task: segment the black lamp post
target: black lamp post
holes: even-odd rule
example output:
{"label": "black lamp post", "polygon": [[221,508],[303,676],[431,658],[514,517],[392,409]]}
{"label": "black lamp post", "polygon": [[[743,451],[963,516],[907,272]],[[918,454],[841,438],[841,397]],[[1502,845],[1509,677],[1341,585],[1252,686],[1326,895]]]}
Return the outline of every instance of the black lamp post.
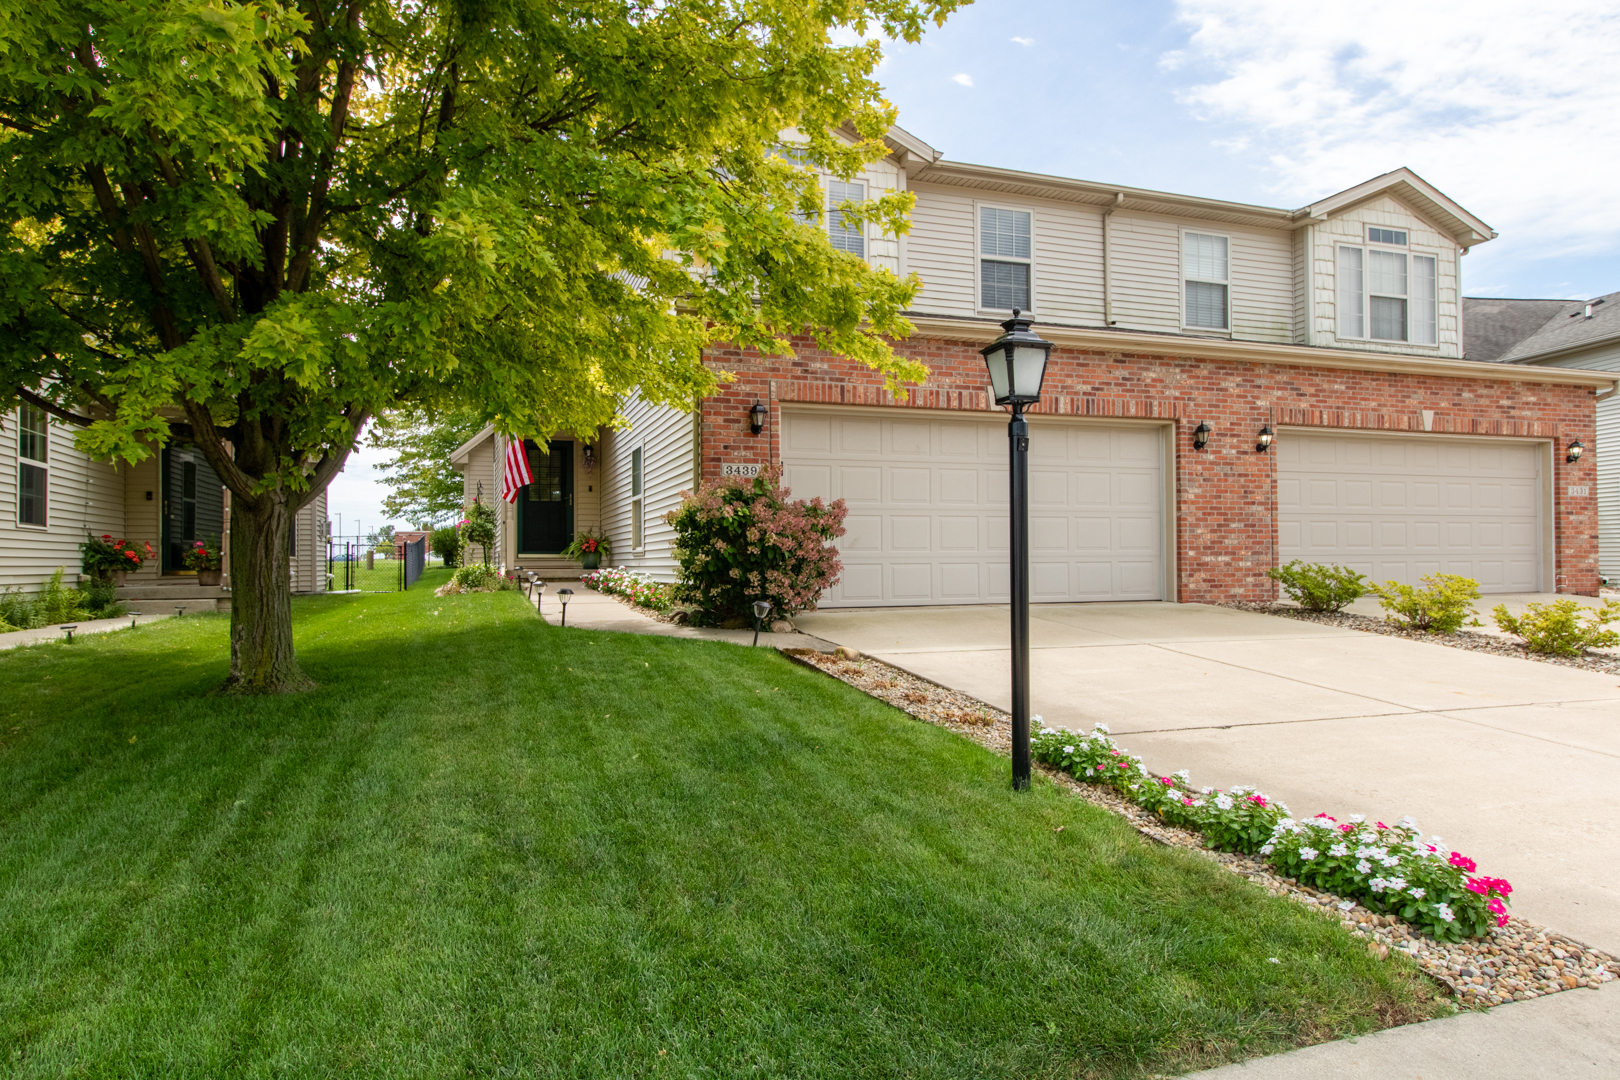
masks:
{"label": "black lamp post", "polygon": [[1049,354],[1054,345],[1030,331],[1032,320],[1015,309],[1011,319],[1001,324],[1005,333],[981,351],[988,367],[995,404],[1012,408],[1008,431],[1010,455],[1010,561],[1012,681],[1012,776],[1014,790],[1028,789],[1031,777],[1029,687],[1028,451],[1028,426],[1022,410],[1038,401]]}
{"label": "black lamp post", "polygon": [[566,614],[567,606],[573,594],[573,590],[566,588],[562,588],[557,591],[557,596],[562,606],[560,626],[566,627]]}
{"label": "black lamp post", "polygon": [[753,645],[757,647],[762,622],[771,613],[772,605],[767,601],[759,600],[752,603],[752,609],[754,616],[754,632]]}

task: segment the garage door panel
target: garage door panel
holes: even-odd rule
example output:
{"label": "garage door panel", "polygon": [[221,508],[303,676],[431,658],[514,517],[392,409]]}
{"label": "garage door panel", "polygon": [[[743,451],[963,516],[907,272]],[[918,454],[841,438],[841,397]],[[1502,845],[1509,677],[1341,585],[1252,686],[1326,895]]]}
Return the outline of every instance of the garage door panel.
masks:
{"label": "garage door panel", "polygon": [[1283,562],[1295,558],[1345,565],[1372,578],[1414,583],[1427,573],[1444,572],[1475,578],[1486,593],[1539,589],[1541,485],[1538,447],[1529,443],[1488,442],[1415,436],[1366,437],[1287,433],[1278,445],[1299,444],[1299,453],[1278,456],[1279,550]]}
{"label": "garage door panel", "polygon": [[[786,410],[783,421],[784,472],[798,495],[846,499],[852,510],[838,545],[846,563],[842,580],[823,603],[856,605],[1005,602],[1008,597],[1007,444],[1004,425],[955,415],[899,416],[871,411]],[[1031,513],[1032,597],[1049,600],[1163,599],[1163,437],[1157,428],[1092,422],[1042,420],[1032,421]]]}

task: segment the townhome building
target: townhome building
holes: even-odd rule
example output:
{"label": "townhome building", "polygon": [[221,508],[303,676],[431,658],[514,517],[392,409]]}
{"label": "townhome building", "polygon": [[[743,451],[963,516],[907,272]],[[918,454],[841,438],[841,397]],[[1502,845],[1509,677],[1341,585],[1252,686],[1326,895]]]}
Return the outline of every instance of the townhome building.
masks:
{"label": "townhome building", "polygon": [[[80,576],[80,546],[88,534],[107,534],[152,546],[154,557],[128,576],[119,596],[167,614],[177,606],[189,610],[227,610],[229,605],[229,493],[196,447],[178,442],[154,448],[151,456],[134,465],[96,460],[75,446],[74,427],[27,403],[0,417],[0,504],[12,512],[0,514],[0,587],[34,593],[59,567],[70,585]],[[326,590],[325,492],[297,513],[289,537],[289,565],[295,592]],[[221,545],[224,556],[221,586],[198,586],[195,572],[184,567],[184,553],[196,539]]]}
{"label": "townhome building", "polygon": [[[1597,502],[1589,463],[1566,461],[1569,443],[1594,444],[1596,400],[1615,391],[1615,375],[1585,369],[1481,362],[1467,357],[1462,290],[1467,252],[1497,236],[1483,221],[1404,167],[1297,209],[1280,209],[956,162],[902,129],[891,131],[888,155],[851,182],[825,178],[829,243],[923,284],[909,314],[916,332],[894,348],[931,369],[926,383],[899,397],[866,367],[797,339],[793,357],[716,346],[706,362],[737,377],[687,413],[626,401],[624,429],[562,434],[527,450],[538,482],[502,515],[497,556],[504,565],[547,566],[576,528],[606,529],[617,562],[669,581],[677,571],[664,514],[694,485],[779,466],[794,495],[846,501],[842,580],[823,598],[824,607],[1003,603],[1008,597],[1006,413],[993,407],[980,351],[1017,309],[1035,318],[1035,331],[1054,343],[1040,404],[1030,413],[1031,581],[1035,601],[1222,601],[1271,599],[1276,590],[1265,571],[1294,559],[1346,565],[1377,579],[1411,582],[1437,570],[1476,578],[1486,593],[1553,591],[1590,594],[1598,590]],[[916,193],[910,232],[897,238],[852,225],[836,212],[843,202],[897,189]],[[456,452],[470,495],[497,491],[501,437],[487,429]]]}
{"label": "townhome building", "polygon": [[[1587,300],[1463,298],[1463,311],[1469,329],[1466,359],[1487,362],[1620,373],[1620,292]],[[1591,464],[1571,477],[1577,488],[1592,483],[1598,503],[1598,532],[1600,572],[1609,585],[1620,583],[1620,395],[1600,393],[1596,408],[1595,439],[1582,447],[1581,458]]]}

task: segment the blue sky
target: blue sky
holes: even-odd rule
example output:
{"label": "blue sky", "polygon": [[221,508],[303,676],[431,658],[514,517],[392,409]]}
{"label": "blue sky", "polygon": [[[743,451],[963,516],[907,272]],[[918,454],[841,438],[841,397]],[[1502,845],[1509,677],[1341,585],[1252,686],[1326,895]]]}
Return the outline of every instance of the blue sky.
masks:
{"label": "blue sky", "polygon": [[[914,45],[888,43],[880,79],[906,128],[953,159],[1293,209],[1394,168],[1407,165],[1496,229],[1502,236],[1477,248],[1463,261],[1464,293],[1473,296],[1586,298],[1620,289],[1620,4],[1548,0],[1190,0],[978,0]],[[373,528],[382,521],[375,464],[392,456],[362,447],[330,489],[331,514]]]}

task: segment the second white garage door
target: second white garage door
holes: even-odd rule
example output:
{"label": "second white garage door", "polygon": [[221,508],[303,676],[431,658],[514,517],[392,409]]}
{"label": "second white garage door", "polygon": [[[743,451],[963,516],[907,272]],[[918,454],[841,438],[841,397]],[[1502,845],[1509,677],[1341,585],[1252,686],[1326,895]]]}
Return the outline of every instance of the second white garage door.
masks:
{"label": "second white garage door", "polygon": [[[823,607],[995,603],[1008,600],[1008,447],[1005,416],[915,415],[883,410],[784,410],[781,454],[785,481],[795,498],[846,499],[846,535],[837,543],[844,567],[841,581],[823,601]],[[1038,602],[1165,599],[1163,440],[1158,426],[1034,419],[1031,425],[1031,595]]]}
{"label": "second white garage door", "polygon": [[1542,588],[1542,446],[1533,443],[1464,440],[1440,437],[1374,437],[1284,432],[1277,441],[1280,558],[1344,565],[1375,579],[1414,584],[1427,573],[1444,572],[1477,579],[1483,592],[1537,591]]}

